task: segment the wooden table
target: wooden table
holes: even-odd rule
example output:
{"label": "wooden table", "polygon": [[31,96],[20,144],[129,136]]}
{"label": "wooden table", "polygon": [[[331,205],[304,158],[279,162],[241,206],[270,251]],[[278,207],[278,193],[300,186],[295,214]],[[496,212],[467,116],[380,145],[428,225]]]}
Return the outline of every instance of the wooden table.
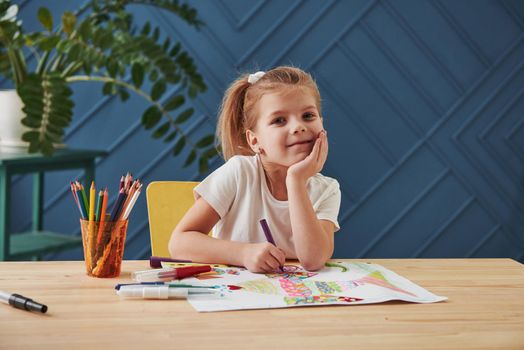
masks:
{"label": "wooden table", "polygon": [[524,349],[524,265],[509,259],[370,259],[365,261],[380,264],[409,279],[436,294],[449,297],[448,301],[432,304],[415,304],[400,302],[355,306],[331,306],[201,313],[196,312],[186,300],[122,300],[114,292],[114,284],[130,282],[130,272],[149,268],[147,261],[125,261],[120,279],[98,279],[85,276],[84,262],[0,262],[0,290],[21,294],[48,305],[48,314],[29,313],[0,303],[0,349],[157,349],[284,349],[288,348],[341,349]]}

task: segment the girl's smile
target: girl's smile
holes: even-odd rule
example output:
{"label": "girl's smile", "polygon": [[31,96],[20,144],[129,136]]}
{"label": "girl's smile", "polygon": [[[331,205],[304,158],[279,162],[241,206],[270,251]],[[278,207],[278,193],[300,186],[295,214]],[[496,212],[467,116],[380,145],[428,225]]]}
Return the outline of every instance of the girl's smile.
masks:
{"label": "girl's smile", "polygon": [[303,146],[307,146],[314,142],[314,140],[312,139],[309,140],[299,141],[292,143],[286,146],[288,147]]}

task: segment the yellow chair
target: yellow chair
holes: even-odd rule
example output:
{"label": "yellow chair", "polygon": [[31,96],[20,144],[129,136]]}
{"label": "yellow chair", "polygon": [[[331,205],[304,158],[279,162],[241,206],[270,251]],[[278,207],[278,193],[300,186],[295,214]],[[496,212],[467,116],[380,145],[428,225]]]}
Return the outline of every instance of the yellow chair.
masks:
{"label": "yellow chair", "polygon": [[147,186],[146,193],[152,255],[164,257],[169,257],[168,244],[171,234],[178,223],[194,202],[193,188],[200,182],[164,181],[158,181],[152,182]]}

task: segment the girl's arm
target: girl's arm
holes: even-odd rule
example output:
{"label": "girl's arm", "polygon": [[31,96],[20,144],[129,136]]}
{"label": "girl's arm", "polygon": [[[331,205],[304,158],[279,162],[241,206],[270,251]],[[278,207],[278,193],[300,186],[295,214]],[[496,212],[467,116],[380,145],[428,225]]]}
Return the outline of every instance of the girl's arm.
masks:
{"label": "girl's arm", "polygon": [[290,217],[296,253],[303,267],[308,270],[317,270],[323,267],[326,261],[332,256],[334,248],[334,224],[327,220],[319,220],[314,211],[308,195],[306,185],[309,178],[321,170],[327,158],[328,148],[326,132],[322,131],[316,141],[312,151],[304,160],[291,166],[288,170],[286,180]]}
{"label": "girl's arm", "polygon": [[240,266],[244,266],[253,272],[268,272],[277,270],[285,261],[285,255],[281,250],[266,242],[250,244],[213,238],[207,235],[220,218],[218,214],[203,198],[199,198],[183,217],[176,227],[171,236],[168,247],[172,258],[191,260],[197,262],[209,262]]}
{"label": "girl's arm", "polygon": [[334,225],[331,221],[318,219],[308,196],[305,184],[297,181],[288,181],[288,196],[290,217],[296,254],[303,267],[307,270],[317,270],[322,268],[327,260],[332,256],[334,248]]}

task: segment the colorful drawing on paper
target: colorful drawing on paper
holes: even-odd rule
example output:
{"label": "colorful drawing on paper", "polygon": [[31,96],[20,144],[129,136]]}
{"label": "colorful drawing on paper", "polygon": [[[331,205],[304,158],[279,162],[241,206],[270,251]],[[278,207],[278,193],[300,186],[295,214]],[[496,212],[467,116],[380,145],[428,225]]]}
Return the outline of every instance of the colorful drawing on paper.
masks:
{"label": "colorful drawing on paper", "polygon": [[189,302],[199,311],[215,311],[321,305],[348,305],[378,303],[393,300],[399,300],[418,303],[429,303],[442,301],[448,298],[435,295],[410,281],[379,265],[362,263],[329,262],[324,269],[314,272],[306,271],[299,266],[287,265],[282,273],[264,274],[254,274],[242,268],[220,266],[214,267],[211,273],[212,279],[199,277],[194,279],[195,283],[221,285],[220,293],[213,295],[190,295]]}

